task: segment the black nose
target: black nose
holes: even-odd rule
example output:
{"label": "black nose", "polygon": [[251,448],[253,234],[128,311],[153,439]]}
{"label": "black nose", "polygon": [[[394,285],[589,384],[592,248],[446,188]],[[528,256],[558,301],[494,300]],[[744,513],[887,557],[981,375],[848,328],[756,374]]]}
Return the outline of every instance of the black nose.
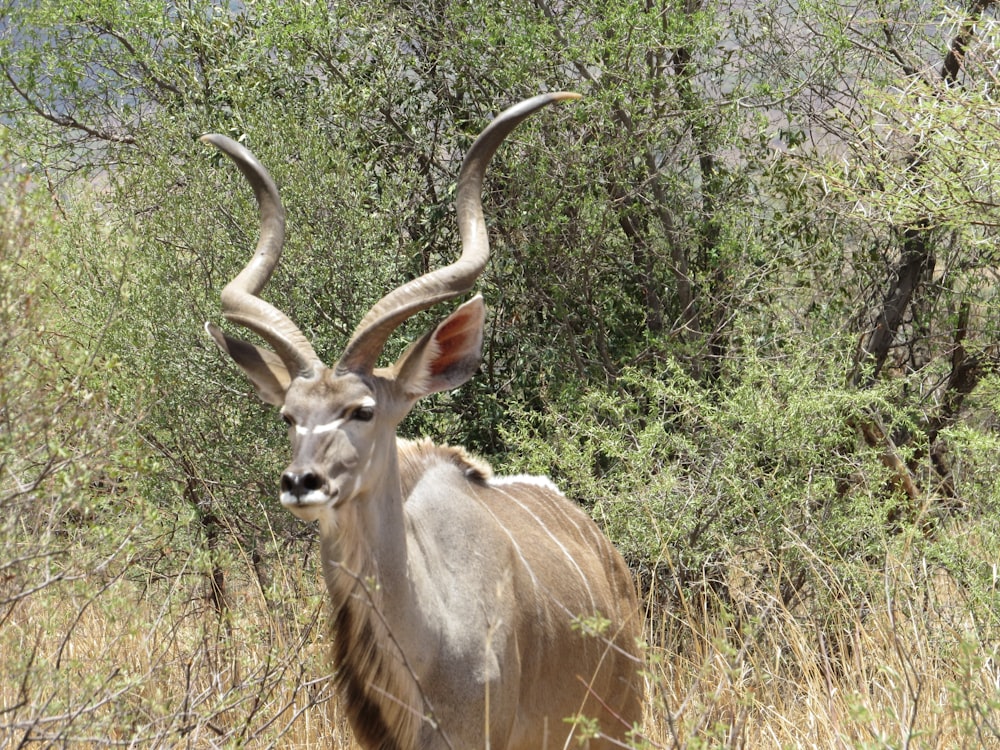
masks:
{"label": "black nose", "polygon": [[313,491],[321,489],[323,482],[319,474],[312,471],[307,471],[300,473],[290,471],[286,471],[281,478],[280,486],[283,493],[289,493],[298,498],[303,496]]}

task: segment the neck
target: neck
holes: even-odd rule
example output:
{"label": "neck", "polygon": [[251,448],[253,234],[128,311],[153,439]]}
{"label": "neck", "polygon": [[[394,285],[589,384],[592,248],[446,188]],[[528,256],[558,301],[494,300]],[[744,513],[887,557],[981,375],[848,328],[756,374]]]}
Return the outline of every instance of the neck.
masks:
{"label": "neck", "polygon": [[406,571],[407,558],[405,528],[396,453],[394,444],[390,453],[380,465],[386,468],[370,492],[352,498],[337,509],[337,523],[321,526],[323,570],[332,605],[333,658],[346,712],[362,746],[393,748],[414,747],[421,723],[421,716],[408,707],[423,705],[417,680],[400,647],[401,625],[388,620],[383,602],[386,598],[407,611],[411,594]]}

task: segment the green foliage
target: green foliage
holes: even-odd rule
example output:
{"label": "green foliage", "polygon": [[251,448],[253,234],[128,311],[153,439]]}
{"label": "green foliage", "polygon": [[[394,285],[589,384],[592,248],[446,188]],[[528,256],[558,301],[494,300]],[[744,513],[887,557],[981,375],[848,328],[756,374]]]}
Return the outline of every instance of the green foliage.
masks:
{"label": "green foliage", "polygon": [[[665,547],[685,549],[678,567],[688,578],[724,547],[779,546],[783,534],[862,560],[882,543],[875,529],[901,505],[873,446],[859,447],[855,425],[874,409],[891,428],[914,436],[902,453],[919,465],[938,436],[959,425],[936,418],[927,384],[947,377],[949,362],[933,350],[919,364],[920,376],[858,394],[837,362],[854,356],[844,335],[865,320],[902,239],[898,227],[927,212],[905,196],[931,196],[921,185],[980,163],[970,157],[987,132],[967,129],[992,95],[988,86],[944,87],[935,96],[919,81],[894,90],[892,66],[857,56],[858,38],[874,44],[871,30],[819,2],[809,9],[826,33],[797,48],[786,22],[764,25],[712,6],[601,4],[570,11],[545,4],[337,5],[259,3],[233,11],[211,3],[181,7],[80,2],[11,7],[23,34],[3,37],[4,108],[23,130],[9,142],[19,155],[44,171],[90,169],[101,192],[56,178],[83,282],[76,286],[73,317],[100,357],[114,363],[108,398],[117,414],[135,413],[139,432],[158,456],[157,469],[138,481],[163,507],[226,508],[247,520],[239,537],[257,540],[285,449],[281,428],[250,396],[246,383],[209,348],[200,324],[216,316],[218,290],[244,262],[256,236],[253,200],[236,169],[194,140],[204,130],[224,131],[251,146],[280,183],[290,220],[286,259],[266,291],[333,360],[366,306],[397,283],[447,261],[457,244],[449,202],[461,150],[500,104],[548,88],[582,88],[587,98],[531,121],[499,152],[485,193],[495,252],[482,286],[492,311],[482,375],[457,394],[444,394],[413,414],[403,431],[436,434],[529,470],[556,474],[571,494],[590,503],[631,555],[654,561]],[[960,328],[960,305],[981,311],[969,351],[989,357],[992,284],[973,272],[989,259],[955,252],[939,287],[913,304],[912,341],[944,339]],[[863,107],[826,118],[803,108],[789,82],[804,70],[811,86],[843,86]],[[833,176],[804,133],[848,133],[850,183],[830,192]],[[790,92],[780,123],[742,106]],[[896,147],[870,157],[875,122],[893,123]],[[992,37],[985,33],[964,75],[982,83]],[[394,337],[389,357],[433,319],[425,314]],[[952,243],[987,239],[956,214]],[[911,142],[922,143],[919,180],[900,157]],[[881,206],[881,223],[844,212],[847,205]],[[870,75],[874,85],[861,91],[846,83],[855,68]],[[920,14],[917,6],[899,9],[891,29]],[[921,183],[904,191],[892,176]],[[971,194],[989,186],[964,180]]]}
{"label": "green foliage", "polygon": [[[67,518],[110,517],[122,511],[122,494],[117,487],[148,466],[136,438],[109,408],[109,382],[118,376],[119,364],[115,359],[97,356],[74,324],[73,311],[60,303],[78,286],[86,283],[86,268],[63,259],[61,231],[47,212],[52,208],[31,191],[29,182],[13,178],[7,183],[8,199],[0,208],[0,349],[3,365],[0,381],[0,492],[5,537],[12,540],[27,531],[46,539],[62,531]],[[31,549],[36,542],[30,538],[16,546]],[[30,551],[23,558],[15,554],[12,559],[31,559]]]}
{"label": "green foliage", "polygon": [[[982,550],[995,549],[998,533],[996,214],[996,24],[989,4],[943,13],[933,4],[759,3],[749,10],[708,3],[256,3],[45,2],[0,5],[0,144],[10,171],[32,179],[6,182],[0,265],[0,470],[1,540],[17,552],[0,566],[0,581],[17,581],[3,606],[27,605],[32,591],[80,577],[82,602],[108,579],[155,592],[178,580],[172,606],[246,559],[256,575],[310,538],[285,514],[273,512],[276,478],[287,457],[285,430],[205,337],[202,323],[219,318],[218,293],[253,251],[257,220],[252,194],[235,167],[196,139],[206,131],[227,133],[252,148],[279,184],[289,219],[285,258],[265,292],[332,362],[367,308],[389,289],[453,258],[459,246],[451,204],[461,154],[492,113],[541,90],[574,89],[586,96],[527,121],[498,152],[484,188],[493,255],[479,286],[490,308],[484,368],[468,386],[420,404],[402,428],[486,453],[500,469],[553,475],[568,494],[589,508],[653,589],[649,599],[684,603],[703,595],[729,630],[719,640],[728,664],[741,654],[726,638],[759,636],[773,597],[821,629],[858,628],[851,610],[881,599],[887,559],[946,573],[965,599],[981,645],[995,635],[996,575]],[[983,657],[932,628],[957,665],[953,702],[977,729],[994,708],[977,686]],[[387,361],[444,312],[434,309],[403,327],[388,344]],[[282,609],[281,583],[256,580],[268,604]],[[729,726],[711,719],[697,741],[720,742]],[[957,40],[964,51],[957,74],[940,63]],[[147,701],[137,679],[124,689],[136,707]],[[861,690],[856,722],[877,717]],[[37,686],[59,678],[54,663],[40,668]],[[29,672],[30,648],[16,669]]]}
{"label": "green foliage", "polygon": [[552,471],[567,494],[590,507],[623,551],[636,560],[668,560],[680,582],[700,580],[711,569],[714,576],[751,550],[765,550],[777,560],[774,570],[757,570],[757,575],[790,576],[800,548],[845,563],[869,558],[883,541],[877,530],[884,526],[887,510],[876,488],[886,478],[872,455],[857,451],[851,423],[881,395],[843,388],[843,374],[830,369],[831,353],[820,356],[799,344],[785,352],[748,348],[742,357],[731,360],[716,389],[709,390],[686,374],[676,361],[665,360],[656,376],[637,370],[626,370],[611,389],[556,395],[543,415],[524,415],[504,435],[517,448],[506,465],[515,471]]}

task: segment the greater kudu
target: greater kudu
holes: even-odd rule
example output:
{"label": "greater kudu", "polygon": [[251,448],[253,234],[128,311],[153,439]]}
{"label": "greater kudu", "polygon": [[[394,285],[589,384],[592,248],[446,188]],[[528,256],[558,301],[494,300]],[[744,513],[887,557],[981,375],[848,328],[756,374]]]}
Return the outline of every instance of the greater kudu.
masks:
{"label": "greater kudu", "polygon": [[248,150],[221,135],[204,136],[235,162],[253,187],[260,209],[260,238],[254,258],[221,293],[224,317],[259,334],[271,350],[234,339],[207,323],[208,332],[248,375],[262,400],[280,407],[289,428],[293,460],[280,479],[280,502],[302,520],[319,522],[324,576],[333,605],[334,664],[345,710],[358,741],[364,748],[534,750],[563,747],[583,736],[580,724],[565,719],[583,716],[596,719],[600,733],[589,747],[614,747],[641,718],[640,617],[633,581],[620,555],[589,517],[542,477],[495,478],[488,466],[458,449],[396,438],[396,427],[420,397],[464,383],[479,368],[485,305],[477,294],[408,348],[392,366],[376,369],[376,361],[392,331],[411,315],[468,291],[488,261],[488,240],[480,201],[484,171],[496,148],[521,120],[549,103],[577,96],[556,92],[527,100],[499,114],[470,147],[460,172],[456,200],[463,254],[455,263],[404,284],[375,304],[357,327],[337,365],[327,368],[291,319],[258,296],[279,260],[284,238],[284,214],[273,179]]}

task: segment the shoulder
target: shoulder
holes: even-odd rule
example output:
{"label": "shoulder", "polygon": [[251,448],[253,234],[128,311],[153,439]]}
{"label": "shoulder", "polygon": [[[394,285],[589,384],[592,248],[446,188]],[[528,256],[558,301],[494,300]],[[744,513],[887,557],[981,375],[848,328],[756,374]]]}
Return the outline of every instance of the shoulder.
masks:
{"label": "shoulder", "polygon": [[486,485],[493,481],[492,467],[485,461],[468,453],[464,448],[446,445],[438,445],[427,439],[409,440],[399,438],[397,442],[400,475],[405,497],[411,488],[429,471],[437,467],[454,469],[469,482],[480,485]]}
{"label": "shoulder", "polygon": [[540,489],[560,496],[564,495],[555,483],[546,476],[523,474],[504,476],[495,476],[489,463],[471,454],[462,447],[436,444],[428,439],[411,440],[399,438],[397,442],[401,483],[404,497],[408,496],[412,490],[428,473],[439,469],[455,472],[472,485],[482,488],[492,488],[506,493],[524,491],[535,493]]}

